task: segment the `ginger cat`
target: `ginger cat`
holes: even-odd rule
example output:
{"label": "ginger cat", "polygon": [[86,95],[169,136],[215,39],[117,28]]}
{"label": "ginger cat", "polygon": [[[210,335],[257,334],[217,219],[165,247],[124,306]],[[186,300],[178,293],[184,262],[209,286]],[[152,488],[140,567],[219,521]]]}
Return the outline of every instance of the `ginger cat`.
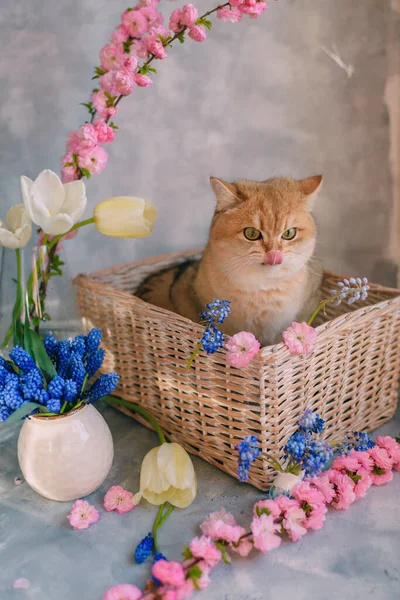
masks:
{"label": "ginger cat", "polygon": [[190,261],[151,276],[140,286],[137,295],[143,299],[196,321],[205,304],[217,298],[231,300],[231,313],[221,328],[230,335],[242,330],[252,332],[263,346],[280,341],[282,332],[295,320],[300,321],[308,318],[318,302],[322,268],[315,262],[311,262],[316,242],[316,225],[310,211],[316,195],[322,184],[322,176],[313,176],[299,181],[288,178],[272,178],[262,182],[256,182],[244,180],[228,183],[213,177],[209,178],[217,203],[210,229],[209,239],[200,262]]}

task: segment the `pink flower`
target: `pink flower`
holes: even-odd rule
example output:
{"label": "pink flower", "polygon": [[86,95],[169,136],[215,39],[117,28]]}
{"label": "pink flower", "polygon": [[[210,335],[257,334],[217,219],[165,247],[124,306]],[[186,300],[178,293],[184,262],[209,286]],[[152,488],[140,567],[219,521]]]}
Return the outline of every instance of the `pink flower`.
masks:
{"label": "pink flower", "polygon": [[102,600],[138,600],[142,597],[142,593],[135,585],[129,584],[120,584],[113,587],[106,592]]}
{"label": "pink flower", "polygon": [[136,83],[139,87],[148,87],[153,83],[152,80],[149,76],[140,74],[135,74],[134,78]]}
{"label": "pink flower", "polygon": [[287,497],[286,495],[282,494],[275,498],[275,501],[279,507],[281,512],[282,512],[293,506],[299,506],[299,505],[298,501]]}
{"label": "pink flower", "polygon": [[239,541],[240,537],[246,533],[245,529],[237,524],[234,517],[231,513],[226,512],[222,507],[220,511],[211,513],[208,517],[206,517],[200,526],[202,533],[214,540],[220,539],[229,542],[233,542],[235,543]]}
{"label": "pink flower", "polygon": [[124,70],[114,71],[114,85],[117,92],[122,95],[125,96],[129,95],[132,91],[134,87],[135,83],[133,76],[128,72],[125,68]]}
{"label": "pink flower", "polygon": [[292,496],[300,502],[305,502],[313,506],[320,505],[318,504],[324,503],[324,498],[322,494],[316,489],[312,487],[308,481],[301,481],[294,486],[292,490]]}
{"label": "pink flower", "polygon": [[345,474],[331,469],[328,471],[330,482],[334,485],[335,495],[330,505],[337,510],[347,510],[349,507],[356,499],[354,491],[354,482]]}
{"label": "pink flower", "polygon": [[124,54],[122,50],[118,47],[114,45],[108,44],[102,48],[100,52],[100,60],[101,66],[103,70],[107,71],[118,68],[123,62],[124,58]]}
{"label": "pink flower", "polygon": [[[66,145],[67,151],[71,153],[75,153],[79,150],[80,146],[80,142],[79,131],[72,131],[68,133]],[[67,159],[65,162],[69,162]]]}
{"label": "pink flower", "polygon": [[280,536],[276,535],[276,532],[280,530],[280,525],[275,522],[272,515],[263,514],[259,517],[253,517],[250,527],[253,535],[254,546],[259,550],[263,552],[267,552],[276,548],[281,544],[281,540]]}
{"label": "pink flower", "polygon": [[232,336],[225,345],[228,351],[226,359],[231,366],[238,368],[245,367],[254,357],[258,352],[260,348],[260,344],[253,334],[249,332],[242,331]]}
{"label": "pink flower", "polygon": [[103,144],[107,144],[112,142],[115,137],[115,133],[114,129],[106,124],[102,118],[97,118],[93,124],[96,130],[97,134],[98,142]]}
{"label": "pink flower", "polygon": [[246,557],[249,554],[253,547],[253,543],[247,538],[243,538],[236,544],[232,544],[230,545],[230,549],[234,552],[238,554],[242,557]]}
{"label": "pink flower", "polygon": [[[176,591],[176,600],[185,600],[190,596],[192,595],[192,594],[195,590],[194,584],[192,579],[189,579],[185,581],[185,583],[177,590]],[[175,600],[174,598],[168,598],[168,596],[163,595],[161,596],[163,600]]]}
{"label": "pink flower", "polygon": [[107,153],[102,146],[95,146],[97,147],[87,149],[80,151],[78,158],[78,164],[80,168],[84,168],[88,170],[90,174],[98,173],[102,172],[105,168],[107,163],[108,157]]}
{"label": "pink flower", "polygon": [[91,505],[87,501],[81,500],[77,500],[73,505],[71,510],[71,514],[67,516],[67,518],[74,529],[77,530],[87,529],[90,525],[95,523],[99,520],[100,516],[98,511]]}
{"label": "pink flower", "polygon": [[257,1],[251,0],[245,0],[245,2],[240,5],[241,12],[248,15],[252,18],[259,18],[267,7],[266,1],[261,0]]}
{"label": "pink flower", "polygon": [[293,322],[291,327],[284,331],[282,335],[284,343],[288,348],[291,353],[296,355],[303,354],[307,354],[311,352],[312,348],[316,341],[316,332],[314,328],[310,326],[305,322],[299,323]]}
{"label": "pink flower", "polygon": [[254,504],[253,511],[253,516],[261,516],[261,514],[271,514],[275,518],[279,517],[282,509],[278,503],[278,498],[276,499],[270,499],[259,501]]}
{"label": "pink flower", "polygon": [[230,0],[230,2],[229,2],[232,7],[237,7],[243,4],[245,0]]}
{"label": "pink flower", "polygon": [[91,100],[99,115],[104,118],[113,117],[117,114],[117,107],[110,105],[110,101],[103,90],[99,91],[93,92],[91,96]]}
{"label": "pink flower", "polygon": [[298,506],[292,506],[285,511],[285,515],[283,519],[282,524],[285,530],[289,537],[293,541],[297,541],[301,537],[307,533],[307,529],[304,525],[306,520],[306,516],[303,510]]}
{"label": "pink flower", "polygon": [[108,491],[105,496],[104,501],[104,507],[108,512],[111,511],[116,510],[118,514],[124,514],[132,510],[134,506],[132,499],[134,495],[130,492],[125,490],[120,486],[112,486]]}
{"label": "pink flower", "polygon": [[24,578],[19,578],[14,581],[13,586],[14,589],[28,589],[30,585],[30,581],[28,579]]}
{"label": "pink flower", "polygon": [[374,462],[368,452],[369,451],[355,451],[354,449],[350,451],[350,456],[354,457],[359,462],[360,466],[361,466],[369,472],[371,472],[374,466]]}
{"label": "pink flower", "polygon": [[144,39],[144,41],[147,51],[154,56],[159,59],[164,59],[167,57],[167,53],[160,38],[155,34],[151,34]]}
{"label": "pink flower", "polygon": [[182,9],[181,21],[185,26],[190,28],[191,27],[195,25],[197,20],[199,17],[197,9],[191,4],[186,4]]}
{"label": "pink flower", "polygon": [[365,496],[368,490],[371,486],[373,482],[369,471],[368,471],[361,466],[357,471],[353,478],[355,485],[353,490],[355,495],[355,501]]}
{"label": "pink flower", "polygon": [[162,15],[153,7],[151,6],[147,6],[140,9],[141,14],[145,16],[147,23],[148,31],[153,27],[159,24],[162,24],[163,20],[163,19]]}
{"label": "pink flower", "polygon": [[178,33],[182,31],[183,30],[185,26],[183,22],[182,21],[182,9],[178,8],[171,13],[171,14],[169,22],[169,27],[174,33]]}
{"label": "pink flower", "polygon": [[80,148],[90,148],[94,147],[97,143],[98,139],[96,130],[93,124],[87,123],[80,127],[78,135],[80,142]]}
{"label": "pink flower", "polygon": [[130,55],[124,60],[123,64],[123,68],[126,70],[133,76],[138,65],[138,61],[136,57],[131,55]]}
{"label": "pink flower", "polygon": [[128,31],[130,36],[136,38],[140,37],[148,31],[148,22],[146,16],[142,14],[140,10],[128,10],[123,13],[122,18],[122,23]]}
{"label": "pink flower", "polygon": [[75,166],[65,166],[66,163],[73,163],[73,155],[72,157],[73,152],[71,151],[64,155],[61,159],[62,170],[61,171],[61,179],[63,183],[67,183],[78,179],[78,172]]}
{"label": "pink flower", "polygon": [[326,503],[330,503],[335,495],[334,486],[330,481],[328,473],[324,471],[320,476],[313,478],[309,480],[310,484],[316,488],[322,495]]}
{"label": "pink flower", "polygon": [[129,32],[125,26],[121,24],[115,30],[111,36],[111,41],[112,45],[117,46],[128,40],[129,36]]}
{"label": "pink flower", "polygon": [[155,578],[159,580],[164,584],[170,585],[174,586],[179,587],[183,585],[185,581],[185,573],[181,563],[162,559],[155,563],[152,567],[152,573]]}
{"label": "pink flower", "polygon": [[334,461],[331,468],[338,471],[345,472],[348,470],[354,472],[361,466],[357,459],[355,455],[348,456],[344,455],[337,457]]}
{"label": "pink flower", "polygon": [[106,92],[108,92],[111,96],[115,96],[119,95],[115,87],[115,72],[114,70],[110,70],[103,75],[99,77],[99,82],[100,88]]}
{"label": "pink flower", "polygon": [[202,558],[206,563],[209,567],[214,568],[220,561],[222,557],[220,550],[217,549],[215,545],[209,537],[203,535],[200,537],[196,537],[192,539],[189,545],[190,550],[195,558]]}
{"label": "pink flower", "polygon": [[393,474],[392,470],[393,462],[387,451],[383,448],[381,448],[377,445],[372,448],[368,450],[368,454],[372,459],[374,463],[374,466],[371,473],[371,478],[374,485],[382,485],[392,480],[393,478]]}
{"label": "pink flower", "polygon": [[321,528],[325,520],[325,515],[327,511],[323,494],[317,489],[311,486],[310,482],[299,482],[292,490],[292,496],[297,499],[306,516],[304,523],[304,526],[308,529],[312,529],[316,530]]}
{"label": "pink flower", "polygon": [[189,28],[189,37],[195,41],[200,42],[205,41],[207,36],[206,37],[206,32],[205,28],[201,25],[195,25]]}
{"label": "pink flower", "polygon": [[400,444],[396,440],[389,436],[378,436],[376,439],[376,444],[381,448],[385,449],[391,459],[393,463],[393,469],[399,472],[400,468]]}
{"label": "pink flower", "polygon": [[217,10],[217,18],[224,21],[233,23],[235,22],[239,22],[242,18],[242,14],[240,10],[236,8],[224,7],[223,7]]}

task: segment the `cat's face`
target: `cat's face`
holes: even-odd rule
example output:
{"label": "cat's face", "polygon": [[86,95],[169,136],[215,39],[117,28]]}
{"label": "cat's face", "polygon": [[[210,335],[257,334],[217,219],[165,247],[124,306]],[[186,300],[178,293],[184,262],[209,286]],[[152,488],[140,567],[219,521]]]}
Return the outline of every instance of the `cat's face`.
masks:
{"label": "cat's face", "polygon": [[211,177],[211,183],[217,199],[217,207],[210,231],[210,244],[214,257],[228,277],[232,279],[249,280],[256,279],[267,275],[269,280],[289,278],[302,269],[314,252],[316,240],[316,224],[310,213],[311,200],[316,194],[322,182],[322,175],[298,181],[286,178],[275,178],[259,183],[248,181],[240,181],[229,184]]}

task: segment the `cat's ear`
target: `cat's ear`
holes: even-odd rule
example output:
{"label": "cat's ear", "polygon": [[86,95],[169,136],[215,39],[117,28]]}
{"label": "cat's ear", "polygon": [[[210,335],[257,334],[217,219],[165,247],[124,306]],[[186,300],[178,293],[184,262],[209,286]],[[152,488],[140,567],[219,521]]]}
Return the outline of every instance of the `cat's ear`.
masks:
{"label": "cat's ear", "polygon": [[312,176],[298,181],[300,185],[302,191],[307,198],[307,207],[312,208],[315,200],[320,189],[322,185],[323,179],[323,175]]}
{"label": "cat's ear", "polygon": [[210,182],[216,198],[217,204],[217,210],[222,211],[227,209],[231,207],[235,204],[240,201],[237,195],[237,191],[235,186],[215,177],[210,177]]}

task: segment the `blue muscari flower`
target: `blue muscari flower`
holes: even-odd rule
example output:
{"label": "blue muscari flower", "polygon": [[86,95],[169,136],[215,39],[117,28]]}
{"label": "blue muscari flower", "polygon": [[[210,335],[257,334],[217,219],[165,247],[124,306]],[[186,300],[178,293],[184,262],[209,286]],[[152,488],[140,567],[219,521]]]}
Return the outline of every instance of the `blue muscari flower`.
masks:
{"label": "blue muscari flower", "polygon": [[60,399],[56,398],[49,398],[49,399],[46,404],[46,406],[49,412],[55,413],[59,413],[61,408],[61,403]]}
{"label": "blue muscari flower", "polygon": [[79,392],[81,389],[85,378],[86,372],[85,367],[82,361],[81,357],[80,357],[74,353],[72,353],[69,363],[68,372],[68,377],[76,382],[78,390]]}
{"label": "blue muscari flower", "polygon": [[94,383],[91,388],[87,391],[86,396],[89,403],[91,403],[109,394],[113,391],[116,386],[120,376],[115,373],[108,373],[100,376]]}
{"label": "blue muscari flower", "polygon": [[27,373],[31,370],[35,368],[36,370],[36,365],[32,357],[23,348],[19,346],[15,346],[9,353],[10,358],[19,369],[25,373]]}
{"label": "blue muscari flower", "polygon": [[324,428],[325,422],[318,413],[313,413],[311,409],[307,409],[299,420],[298,423],[299,429],[304,432],[311,432],[318,433],[322,432],[323,428]]}
{"label": "blue muscari flower", "polygon": [[2,367],[8,371],[9,372],[13,373],[14,371],[14,369],[11,363],[5,359],[0,354],[0,367]]}
{"label": "blue muscari flower", "polygon": [[236,445],[236,449],[239,455],[238,462],[238,468],[237,472],[240,481],[244,482],[248,479],[250,464],[260,455],[261,451],[258,445],[258,440],[256,436],[246,436],[243,441]]}
{"label": "blue muscari flower", "polygon": [[207,354],[212,354],[216,352],[219,348],[223,347],[224,337],[223,333],[213,326],[214,327],[208,327],[205,331],[203,336],[201,339],[201,343],[203,348]]}
{"label": "blue muscari flower", "polygon": [[52,379],[48,386],[48,392],[49,396],[53,399],[58,398],[56,399],[61,399],[63,395],[63,393],[65,382],[64,378],[59,375]]}
{"label": "blue muscari flower", "polygon": [[69,340],[63,340],[57,343],[56,364],[56,368],[58,375],[64,378],[67,377],[69,366],[70,359],[71,355],[71,344]]}
{"label": "blue muscari flower", "polygon": [[57,342],[53,335],[49,334],[44,338],[43,343],[46,351],[50,359],[55,363],[57,351]]}
{"label": "blue muscari flower", "polygon": [[5,383],[6,378],[9,373],[9,372],[6,368],[1,365],[0,366],[0,386],[3,386]]}
{"label": "blue muscari flower", "polygon": [[97,328],[94,328],[87,334],[86,339],[86,348],[89,353],[95,351],[98,347],[99,346],[102,339],[102,334],[101,330]]}
{"label": "blue muscari flower", "polygon": [[289,439],[285,446],[284,445],[285,458],[291,457],[295,459],[299,459],[303,457],[306,447],[307,443],[307,439],[304,433],[300,432],[295,432]]}
{"label": "blue muscari flower", "polygon": [[10,373],[7,377],[5,383],[4,387],[0,395],[0,404],[4,404],[13,411],[17,409],[24,403],[24,399],[21,393],[18,375]]}
{"label": "blue muscari flower", "polygon": [[64,381],[63,394],[63,400],[67,401],[68,402],[72,402],[77,395],[78,393],[78,389],[77,385],[75,381],[71,379],[67,379]]}
{"label": "blue muscari flower", "polygon": [[35,400],[40,393],[43,388],[43,380],[42,375],[39,369],[35,368],[30,371],[25,375],[21,376],[21,387],[24,399],[28,401]]}
{"label": "blue muscari flower", "polygon": [[73,353],[82,358],[86,351],[86,345],[85,336],[81,334],[79,334],[72,340],[71,345],[71,349]]}
{"label": "blue muscari flower", "polygon": [[138,564],[142,564],[151,554],[153,550],[154,543],[154,539],[151,533],[149,533],[137,546],[135,552],[135,560]]}
{"label": "blue muscari flower", "polygon": [[223,323],[225,319],[230,313],[230,306],[231,302],[228,300],[222,300],[215,299],[212,303],[206,304],[206,311],[202,312],[200,316],[202,320],[207,322],[209,326],[216,322]]}
{"label": "blue muscari flower", "polygon": [[93,376],[101,366],[103,362],[105,355],[105,350],[101,348],[97,348],[96,350],[88,354],[86,360],[86,372],[89,378]]}
{"label": "blue muscari flower", "polygon": [[355,278],[341,280],[337,284],[339,290],[330,290],[330,294],[336,297],[335,305],[339,305],[342,300],[346,299],[347,303],[351,305],[358,300],[364,301],[367,298],[370,287],[368,284],[368,280],[366,277],[362,278]]}
{"label": "blue muscari flower", "polygon": [[354,446],[353,446],[356,451],[365,451],[375,446],[375,444],[371,437],[365,432],[355,432],[353,433],[354,441]]}
{"label": "blue muscari flower", "polygon": [[314,476],[319,475],[328,462],[333,458],[333,450],[329,443],[319,440],[312,441],[307,444],[305,453],[301,460],[302,467],[305,471],[305,476]]}
{"label": "blue muscari flower", "polygon": [[12,413],[11,409],[8,408],[8,407],[0,405],[0,422],[5,422]]}
{"label": "blue muscari flower", "polygon": [[35,397],[35,401],[42,405],[46,406],[48,401],[49,401],[49,395],[47,391],[43,389],[39,392],[39,394]]}

